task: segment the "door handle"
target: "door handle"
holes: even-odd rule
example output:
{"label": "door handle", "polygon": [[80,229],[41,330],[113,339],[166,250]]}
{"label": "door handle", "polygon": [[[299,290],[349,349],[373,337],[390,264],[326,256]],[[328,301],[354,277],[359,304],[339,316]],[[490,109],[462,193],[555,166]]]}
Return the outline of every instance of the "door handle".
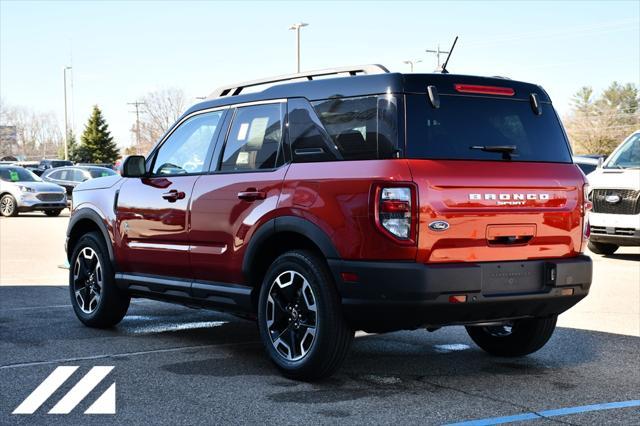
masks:
{"label": "door handle", "polygon": [[240,192],[237,194],[238,198],[246,201],[250,201],[261,200],[266,198],[266,193],[263,191],[258,191],[254,188],[248,188],[247,190]]}
{"label": "door handle", "polygon": [[174,202],[178,200],[183,199],[185,198],[185,194],[184,192],[173,189],[163,194],[162,197],[170,202]]}

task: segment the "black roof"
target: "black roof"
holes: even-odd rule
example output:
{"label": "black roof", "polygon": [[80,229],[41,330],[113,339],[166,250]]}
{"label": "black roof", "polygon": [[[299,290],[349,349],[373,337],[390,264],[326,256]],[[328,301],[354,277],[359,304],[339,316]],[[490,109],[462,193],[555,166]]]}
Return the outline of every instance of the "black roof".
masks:
{"label": "black roof", "polygon": [[[352,97],[377,94],[392,93],[426,93],[427,86],[431,85],[435,86],[440,94],[460,94],[454,89],[454,84],[485,85],[514,88],[515,94],[511,99],[528,100],[531,93],[536,93],[540,102],[550,102],[548,95],[540,86],[534,84],[512,80],[500,77],[487,77],[451,74],[420,74],[382,73],[380,74],[358,75],[288,83],[279,83],[260,92],[209,99],[192,106],[184,115],[186,115],[199,110],[249,102],[297,97],[303,97],[311,101],[325,99],[333,97]],[[487,96],[485,95],[470,95],[474,96]]]}

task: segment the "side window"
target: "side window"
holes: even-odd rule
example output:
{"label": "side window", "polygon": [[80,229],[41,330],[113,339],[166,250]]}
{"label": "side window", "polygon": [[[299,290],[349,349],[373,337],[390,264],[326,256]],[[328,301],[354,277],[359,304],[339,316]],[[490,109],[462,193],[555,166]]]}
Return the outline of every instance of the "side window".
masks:
{"label": "side window", "polygon": [[333,141],[331,137],[324,128],[315,111],[306,99],[290,99],[288,105],[289,140],[294,162],[314,162],[342,160],[342,155]]}
{"label": "side window", "polygon": [[59,171],[57,171],[55,172],[51,173],[47,176],[52,179],[61,180],[61,172]]}
{"label": "side window", "polygon": [[67,169],[60,171],[58,176],[57,179],[65,181],[70,181],[72,177],[72,171]]}
{"label": "side window", "polygon": [[205,163],[213,146],[212,140],[224,111],[214,111],[191,117],[181,124],[158,149],[153,164],[152,175],[173,175],[199,173],[205,171],[209,165]]}
{"label": "side window", "polygon": [[75,169],[75,170],[72,171],[72,180],[75,182],[83,182],[85,179],[84,171]]}
{"label": "side window", "polygon": [[397,110],[394,96],[368,96],[353,98],[337,98],[314,102],[313,105],[321,121],[344,160],[365,160],[393,158],[396,152],[398,138],[397,131]]}
{"label": "side window", "polygon": [[267,169],[275,168],[278,163],[283,131],[282,129],[285,104],[277,103],[242,107],[236,110],[223,153],[220,171],[241,171]]}

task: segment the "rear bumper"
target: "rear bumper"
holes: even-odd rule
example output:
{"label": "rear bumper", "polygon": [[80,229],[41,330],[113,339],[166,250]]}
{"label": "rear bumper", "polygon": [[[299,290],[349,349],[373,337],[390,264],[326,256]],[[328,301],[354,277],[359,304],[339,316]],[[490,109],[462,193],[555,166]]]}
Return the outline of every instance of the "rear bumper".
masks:
{"label": "rear bumper", "polygon": [[[567,310],[587,295],[592,281],[592,260],[586,256],[578,256],[574,258],[500,262],[464,263],[428,265],[411,262],[385,262],[329,260],[330,267],[342,298],[343,308],[348,321],[356,328],[371,331],[385,331],[424,326],[435,326],[473,323],[559,314]],[[451,303],[448,298],[452,295],[466,295],[468,300],[464,303]],[[347,282],[343,280],[343,273],[357,274],[357,282]]]}

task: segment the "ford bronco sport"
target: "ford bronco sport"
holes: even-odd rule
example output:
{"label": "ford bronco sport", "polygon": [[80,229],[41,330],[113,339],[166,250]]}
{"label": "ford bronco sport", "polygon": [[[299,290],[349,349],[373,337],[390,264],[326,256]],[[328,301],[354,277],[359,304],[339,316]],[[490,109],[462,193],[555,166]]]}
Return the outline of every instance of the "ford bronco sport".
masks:
{"label": "ford bronco sport", "polygon": [[121,175],[84,182],[73,190],[74,206],[68,229],[69,287],[74,310],[81,322],[91,327],[111,327],[125,317],[131,297],[142,297],[229,312],[257,320],[262,341],[271,360],[287,376],[308,381],[334,373],[345,357],[356,330],[372,332],[465,325],[471,338],[483,349],[497,356],[522,356],[540,349],[553,333],[557,317],[587,295],[591,282],[591,260],[585,256],[585,177],[573,163],[567,138],[546,92],[540,86],[504,79],[445,74],[391,74],[379,65],[298,74],[220,88],[208,99],[190,108],[146,156],[127,157]]}

